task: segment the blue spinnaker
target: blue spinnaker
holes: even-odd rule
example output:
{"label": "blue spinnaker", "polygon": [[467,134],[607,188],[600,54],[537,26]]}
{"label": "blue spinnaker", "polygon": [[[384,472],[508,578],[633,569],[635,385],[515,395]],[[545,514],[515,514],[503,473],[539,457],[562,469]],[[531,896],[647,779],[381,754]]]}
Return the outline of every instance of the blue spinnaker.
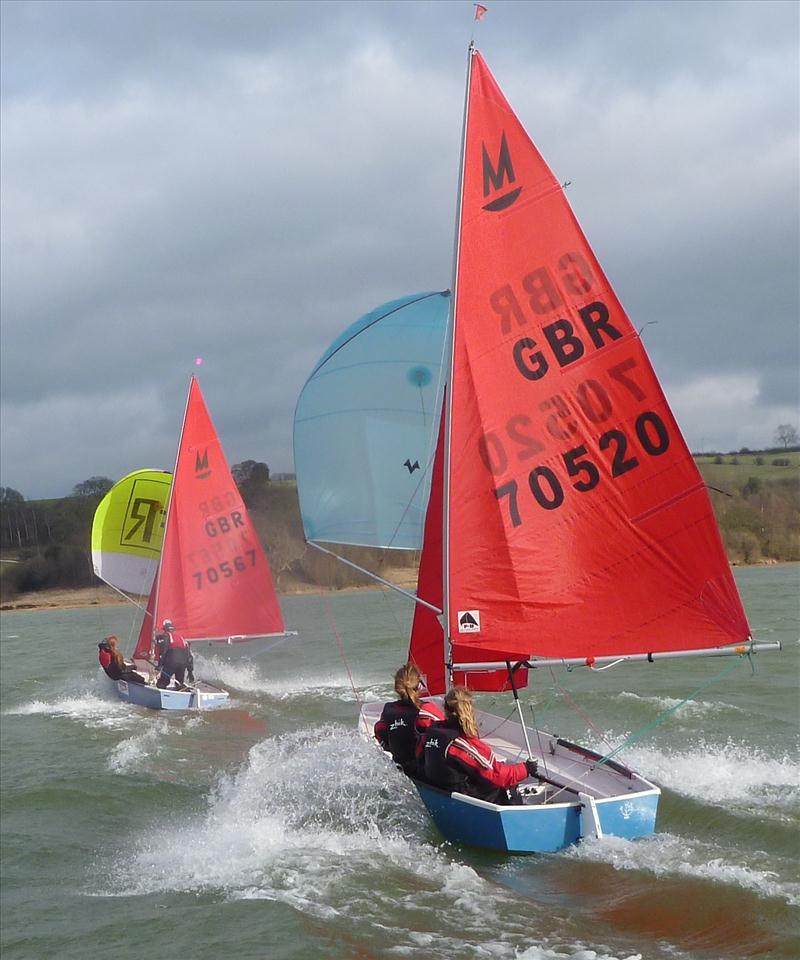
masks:
{"label": "blue spinnaker", "polygon": [[450,291],[413,294],[381,305],[352,324],[323,354],[300,394],[295,412],[294,453],[301,513],[307,539],[322,542],[401,549],[420,549],[442,399],[444,342],[450,303]]}

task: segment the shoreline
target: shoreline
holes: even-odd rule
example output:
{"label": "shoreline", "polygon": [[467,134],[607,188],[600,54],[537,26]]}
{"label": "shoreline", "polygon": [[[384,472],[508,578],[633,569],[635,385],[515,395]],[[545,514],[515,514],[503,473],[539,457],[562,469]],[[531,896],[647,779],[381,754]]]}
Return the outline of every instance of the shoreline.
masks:
{"label": "shoreline", "polygon": [[[125,605],[132,602],[106,585],[98,584],[98,586],[67,589],[53,589],[24,593],[0,603],[0,613],[26,612],[45,609],[52,610]],[[290,597],[323,593],[344,593],[380,589],[381,585],[376,583],[339,588],[307,584],[296,584],[286,589],[276,591],[279,597]],[[416,588],[416,569],[406,567],[384,572],[393,575],[385,577],[399,587],[414,592]],[[730,564],[734,567],[749,567],[793,565],[800,561],[781,561],[768,559],[749,564],[743,563]],[[141,598],[145,604],[147,598]]]}
{"label": "shoreline", "polygon": [[[0,613],[29,612],[33,610],[52,610],[122,606],[136,603],[106,585],[98,584],[98,586],[67,589],[51,589],[24,593],[0,602]],[[375,583],[340,588],[309,584],[295,584],[285,589],[276,590],[278,597],[290,597],[323,593],[345,593],[379,589],[381,584]],[[416,587],[416,568],[399,568],[394,571],[386,571],[395,574],[391,582],[404,589],[414,591]],[[147,596],[138,598],[144,608],[147,602]],[[413,575],[409,577],[409,570]]]}

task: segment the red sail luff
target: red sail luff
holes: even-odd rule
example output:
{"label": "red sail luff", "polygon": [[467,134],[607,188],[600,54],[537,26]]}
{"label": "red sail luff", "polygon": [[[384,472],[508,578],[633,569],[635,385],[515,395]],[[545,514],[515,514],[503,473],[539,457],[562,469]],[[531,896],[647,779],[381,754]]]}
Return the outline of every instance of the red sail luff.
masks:
{"label": "red sail luff", "polygon": [[159,627],[165,618],[172,620],[177,634],[186,639],[256,636],[283,632],[284,626],[263,548],[232,476],[196,380],[192,377],[183,429],[179,445],[158,581],[156,623]]}
{"label": "red sail luff", "polygon": [[153,627],[154,623],[155,600],[157,589],[157,578],[154,578],[149,596],[145,614],[143,618],[136,646],[133,655],[134,659],[151,659],[154,631]]}
{"label": "red sail luff", "polygon": [[[431,484],[417,584],[417,596],[441,610],[443,594],[443,532],[444,422],[442,418],[432,469]],[[418,603],[415,608],[410,641],[408,660],[415,664],[425,678],[428,692],[432,695],[444,694],[447,689],[443,627],[438,616],[428,607]],[[452,681],[478,691],[504,691],[510,689],[508,670],[465,672],[456,671]],[[456,645],[452,651],[452,659],[489,662],[505,658],[502,653],[471,648],[462,654]],[[527,686],[527,669],[522,668],[515,671],[513,680],[518,690]],[[514,660],[513,653],[507,659]]]}
{"label": "red sail luff", "polygon": [[642,345],[576,221],[559,184],[518,121],[480,55],[475,53],[470,76],[455,310],[449,491],[450,511],[450,633],[458,646],[552,657],[594,656],[719,646],[747,639],[749,629],[703,482],[677,426]]}
{"label": "red sail luff", "polygon": [[[426,514],[417,585],[417,597],[442,610],[443,586],[443,530],[442,526],[443,490],[443,422],[440,429],[433,463],[430,492]],[[432,695],[439,695],[447,690],[443,628],[438,616],[429,608],[418,603],[415,607],[410,640],[408,660],[416,665],[425,679],[428,692]]]}

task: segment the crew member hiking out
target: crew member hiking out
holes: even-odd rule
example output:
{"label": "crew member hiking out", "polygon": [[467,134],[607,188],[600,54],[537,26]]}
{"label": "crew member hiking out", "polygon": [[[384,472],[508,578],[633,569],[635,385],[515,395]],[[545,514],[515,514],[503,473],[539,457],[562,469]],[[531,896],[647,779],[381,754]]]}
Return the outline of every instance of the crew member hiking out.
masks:
{"label": "crew member hiking out", "polygon": [[537,772],[537,762],[532,760],[510,764],[498,759],[490,746],[478,737],[478,727],[471,693],[465,687],[455,686],[447,693],[444,704],[446,721],[430,726],[420,745],[425,777],[432,784],[450,792],[459,792],[497,804],[518,805],[523,802],[516,785]]}
{"label": "crew member hiking out", "polygon": [[418,740],[433,723],[443,720],[444,716],[435,702],[421,700],[421,690],[425,688],[419,671],[412,663],[407,663],[395,673],[394,686],[399,700],[386,703],[374,729],[375,736],[384,749],[390,752],[394,760],[408,776],[418,776],[421,772],[418,766],[417,755]]}

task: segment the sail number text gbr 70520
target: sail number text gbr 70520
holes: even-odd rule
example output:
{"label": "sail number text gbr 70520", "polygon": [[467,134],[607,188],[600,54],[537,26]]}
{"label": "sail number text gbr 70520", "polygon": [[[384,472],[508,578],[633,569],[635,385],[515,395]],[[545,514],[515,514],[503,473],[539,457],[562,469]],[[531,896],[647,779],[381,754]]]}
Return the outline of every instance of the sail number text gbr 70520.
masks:
{"label": "sail number text gbr 70520", "polygon": [[[502,285],[489,295],[489,306],[498,319],[499,336],[509,347],[515,373],[533,383],[541,381],[554,369],[563,370],[605,349],[613,356],[600,381],[596,362],[591,369],[595,376],[569,383],[560,393],[542,397],[540,389],[535,418],[522,410],[507,419],[503,431],[487,431],[477,441],[482,464],[498,479],[546,451],[546,442],[559,441],[558,446],[578,435],[580,418],[597,425],[611,421],[617,406],[623,406],[628,421],[632,405],[644,407],[652,372],[638,363],[636,355],[619,356],[633,338],[628,321],[616,326],[607,304],[598,298],[576,309],[580,326],[561,316],[541,326],[542,344],[529,335],[513,338],[513,333],[530,326],[526,308],[536,317],[564,308],[559,286],[574,296],[586,298],[595,285],[589,265],[579,252],[567,253],[557,260],[558,282],[544,265],[524,275],[519,282],[521,297],[510,282]],[[552,466],[541,462],[528,471],[526,484],[532,501],[544,510],[557,510],[564,502],[570,487],[582,495],[600,486],[602,472],[615,479],[640,467],[642,456],[658,457],[670,448],[669,428],[656,410],[643,409],[626,427],[611,426],[598,436],[596,457],[602,454],[602,462],[594,462],[584,444],[575,445],[561,453]],[[519,480],[512,479],[495,487],[495,497],[506,502],[513,527],[523,524]],[[615,394],[621,402],[615,405]]]}

